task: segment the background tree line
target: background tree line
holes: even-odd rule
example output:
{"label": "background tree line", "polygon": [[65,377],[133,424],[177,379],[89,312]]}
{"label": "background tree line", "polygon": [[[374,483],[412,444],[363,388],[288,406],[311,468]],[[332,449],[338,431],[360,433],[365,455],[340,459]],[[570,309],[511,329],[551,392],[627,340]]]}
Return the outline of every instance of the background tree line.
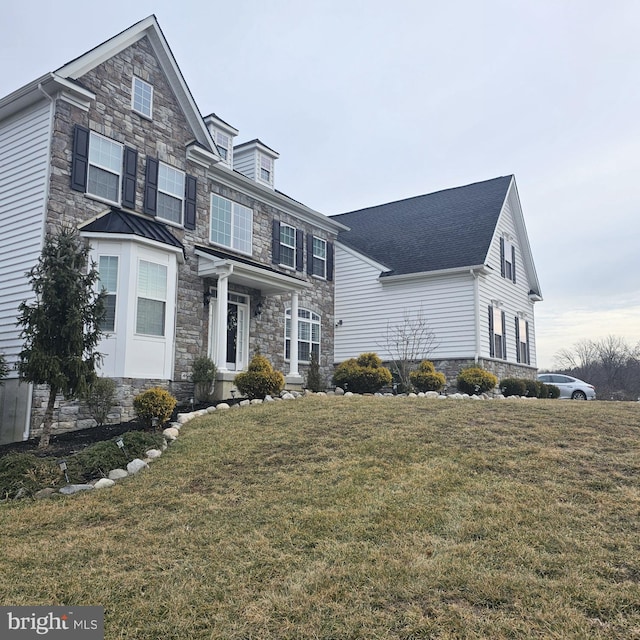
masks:
{"label": "background tree line", "polygon": [[631,347],[623,337],[611,335],[598,340],[581,340],[569,348],[560,350],[554,357],[556,365],[555,372],[564,373],[581,379],[595,386],[598,399],[631,400],[640,400],[640,342]]}

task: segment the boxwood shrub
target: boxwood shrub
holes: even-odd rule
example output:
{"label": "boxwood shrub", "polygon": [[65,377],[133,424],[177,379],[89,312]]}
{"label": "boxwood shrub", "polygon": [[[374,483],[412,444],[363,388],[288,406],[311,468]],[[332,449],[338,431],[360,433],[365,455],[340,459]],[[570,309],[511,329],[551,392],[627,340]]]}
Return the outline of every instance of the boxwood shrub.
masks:
{"label": "boxwood shrub", "polygon": [[279,394],[284,389],[285,381],[282,373],[274,369],[269,360],[264,355],[256,354],[251,361],[246,372],[239,373],[235,378],[234,382],[241,394],[249,399],[263,399],[268,395],[274,396]]}
{"label": "boxwood shrub", "polygon": [[462,370],[458,375],[457,380],[457,387],[459,391],[470,395],[488,392],[498,384],[498,379],[494,374],[479,367],[470,367]]}
{"label": "boxwood shrub", "polygon": [[434,391],[439,391],[446,385],[446,377],[441,373],[436,371],[432,362],[428,360],[423,360],[419,365],[417,370],[410,372],[409,376],[411,382],[416,389],[421,392]]}
{"label": "boxwood shrub", "polygon": [[336,368],[332,380],[335,385],[354,393],[375,393],[383,387],[391,385],[392,381],[392,375],[389,369],[383,366],[380,358],[374,353],[362,353],[358,358],[352,358],[343,362]]}

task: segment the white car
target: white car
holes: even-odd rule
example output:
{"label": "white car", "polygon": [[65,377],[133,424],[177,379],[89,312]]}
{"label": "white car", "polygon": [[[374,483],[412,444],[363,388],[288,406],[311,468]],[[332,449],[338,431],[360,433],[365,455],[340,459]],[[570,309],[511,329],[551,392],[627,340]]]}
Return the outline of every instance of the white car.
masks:
{"label": "white car", "polygon": [[594,386],[574,377],[562,374],[538,374],[538,380],[546,384],[554,385],[560,389],[560,399],[587,400],[596,400],[596,392]]}

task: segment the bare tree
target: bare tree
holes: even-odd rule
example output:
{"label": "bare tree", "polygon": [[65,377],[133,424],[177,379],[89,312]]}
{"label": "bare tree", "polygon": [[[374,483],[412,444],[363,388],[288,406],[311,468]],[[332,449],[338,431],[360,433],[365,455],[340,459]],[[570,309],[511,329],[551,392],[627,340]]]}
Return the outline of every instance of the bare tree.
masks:
{"label": "bare tree", "polygon": [[435,334],[431,328],[422,306],[414,314],[409,310],[405,310],[402,318],[397,324],[387,323],[386,333],[382,342],[378,343],[378,347],[389,355],[392,372],[395,373],[403,389],[407,390],[411,388],[410,373],[421,360],[428,359],[431,353],[437,348],[438,344]]}

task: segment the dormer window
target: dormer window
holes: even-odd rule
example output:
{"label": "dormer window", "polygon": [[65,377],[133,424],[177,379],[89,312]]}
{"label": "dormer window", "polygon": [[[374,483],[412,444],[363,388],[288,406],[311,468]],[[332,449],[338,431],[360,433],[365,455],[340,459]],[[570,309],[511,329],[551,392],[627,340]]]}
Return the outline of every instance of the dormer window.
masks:
{"label": "dormer window", "polygon": [[204,119],[223,164],[229,168],[233,168],[234,154],[233,140],[239,131],[214,114],[211,114]]}
{"label": "dormer window", "polygon": [[273,164],[273,159],[261,154],[260,157],[260,179],[270,184],[272,180]]}
{"label": "dormer window", "polygon": [[228,162],[231,149],[231,140],[230,136],[216,130],[215,135],[215,142],[221,157],[225,162]]}
{"label": "dormer window", "polygon": [[132,110],[147,118],[152,119],[153,95],[153,88],[150,84],[135,76],[134,75],[132,82]]}
{"label": "dormer window", "polygon": [[251,141],[235,146],[233,150],[233,168],[240,173],[253,180],[259,184],[270,188],[274,188],[275,178],[275,161],[280,155],[268,147],[259,140],[256,139]]}

